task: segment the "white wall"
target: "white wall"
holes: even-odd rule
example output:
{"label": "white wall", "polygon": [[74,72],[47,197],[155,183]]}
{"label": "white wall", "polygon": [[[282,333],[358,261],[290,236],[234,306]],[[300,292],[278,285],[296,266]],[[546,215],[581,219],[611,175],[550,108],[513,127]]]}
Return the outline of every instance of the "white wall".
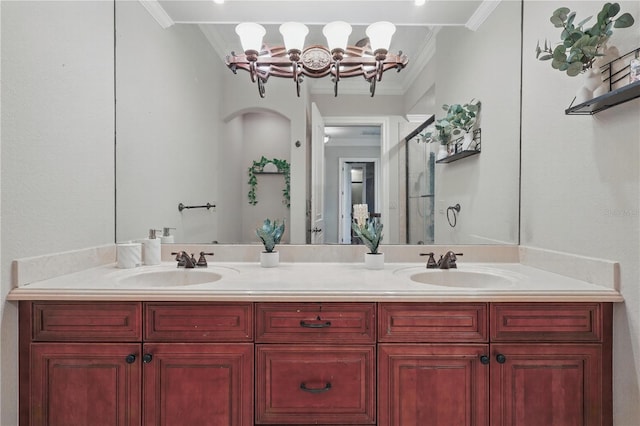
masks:
{"label": "white wall", "polygon": [[[290,125],[290,132],[287,140],[282,141],[289,153],[289,159],[291,166],[291,183],[290,194],[291,198],[290,215],[290,222],[287,227],[290,242],[296,244],[304,244],[306,240],[307,229],[306,218],[307,175],[307,145],[308,119],[307,110],[309,103],[308,99],[307,86],[302,85],[301,97],[297,97],[294,83],[288,79],[272,78],[266,84],[266,96],[260,99],[256,84],[250,84],[250,77],[247,72],[239,70],[237,76],[228,70],[223,75],[222,99],[223,103],[220,117],[228,124],[237,117],[248,112],[269,112],[278,114],[287,119]],[[225,133],[230,140],[238,140],[235,125],[227,125]],[[297,141],[301,143],[296,147]]]}
{"label": "white wall", "polygon": [[[566,116],[564,112],[581,84],[579,77],[573,78],[551,68],[550,63],[537,61],[534,52],[537,41],[546,37],[555,42],[560,34],[548,20],[554,10],[567,2],[526,1],[524,8],[524,32],[522,150],[522,207],[521,244],[618,261],[621,266],[621,290],[626,302],[615,305],[614,330],[614,421],[619,426],[637,425],[640,418],[640,289],[639,251],[640,241],[640,177],[639,173],[640,135],[640,99],[617,106],[593,116]],[[632,13],[637,21],[632,28],[615,30],[610,42],[623,53],[640,46],[640,1],[620,2],[622,10]],[[574,2],[569,5],[578,14],[576,21],[597,14],[603,3],[589,1]]]}
{"label": "white wall", "polygon": [[255,161],[260,162],[263,156],[270,160],[276,159],[290,161],[290,121],[279,115],[271,113],[245,113],[243,117],[243,139],[239,141],[232,140],[228,143],[240,143],[242,147],[242,161],[234,166],[242,171],[242,181],[241,192],[244,196],[235,213],[236,220],[240,216],[242,225],[240,243],[260,243],[254,230],[261,225],[266,218],[280,221],[285,220],[285,233],[282,239],[282,243],[288,243],[290,239],[290,210],[284,203],[283,191],[285,187],[284,174],[261,174],[257,175],[256,197],[257,205],[248,204],[248,169]]}
{"label": "white wall", "polygon": [[[518,242],[519,162],[519,121],[520,51],[520,3],[515,1],[503,1],[476,32],[457,28],[444,28],[437,34],[436,67],[436,104],[440,109],[435,112],[438,119],[446,113],[439,107],[444,104],[463,104],[475,98],[481,101],[480,124],[482,135],[482,154],[447,164],[436,164],[435,193],[435,243],[443,244],[477,243],[481,244],[502,243],[514,244]],[[446,215],[446,207],[460,204],[461,208],[455,229],[448,225]]]}
{"label": "white wall", "polygon": [[166,29],[162,29],[138,1],[120,1],[116,3],[117,40],[116,50],[117,144],[117,242],[145,237],[149,228],[174,227],[175,242],[209,242],[220,239],[217,209],[197,209],[178,211],[178,204],[193,205],[219,204],[219,194],[226,184],[224,175],[218,173],[219,163],[218,146],[223,143],[220,113],[221,74],[227,71],[221,59],[216,56],[209,43],[198,27],[191,25],[175,25]]}
{"label": "white wall", "polygon": [[114,238],[114,130],[113,3],[101,1],[78,2],[1,2],[2,110],[1,224],[2,250],[1,298],[0,425],[17,425],[17,306],[4,300],[11,287],[11,259],[112,243]]}

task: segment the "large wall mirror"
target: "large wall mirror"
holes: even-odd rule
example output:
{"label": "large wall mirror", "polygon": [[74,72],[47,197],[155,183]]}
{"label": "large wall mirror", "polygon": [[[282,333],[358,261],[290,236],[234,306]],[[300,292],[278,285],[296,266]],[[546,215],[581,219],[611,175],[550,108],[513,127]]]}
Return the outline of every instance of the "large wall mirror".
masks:
{"label": "large wall mirror", "polygon": [[[282,45],[278,23],[290,20],[308,23],[310,32],[304,45],[325,44],[321,31],[323,24],[336,19],[326,2],[227,1],[222,6],[210,1],[116,1],[116,240],[121,241],[143,238],[149,229],[171,228],[176,243],[258,243],[254,229],[266,218],[286,220],[287,228],[283,243],[351,243],[349,228],[351,205],[364,203],[384,221],[385,244],[518,244],[521,56],[521,1],[428,1],[422,10],[410,2],[379,1],[367,12],[360,2],[341,2],[340,20],[351,21],[354,28],[348,44],[362,42],[367,22],[391,20],[398,26],[389,51],[403,50],[410,62],[402,72],[386,72],[371,98],[368,83],[361,78],[340,80],[338,97],[334,97],[331,79],[304,79],[299,98],[292,80],[271,77],[263,99],[245,71],[234,75],[224,64],[225,55],[242,49],[233,27],[241,21],[260,21],[266,28],[265,44]],[[419,129],[430,116],[443,117],[442,104],[465,103],[473,99],[480,100],[481,153],[455,162],[435,163],[438,145],[421,142]],[[454,221],[451,207],[459,205]],[[257,173],[248,173],[255,163]],[[286,171],[274,166],[285,164]]]}

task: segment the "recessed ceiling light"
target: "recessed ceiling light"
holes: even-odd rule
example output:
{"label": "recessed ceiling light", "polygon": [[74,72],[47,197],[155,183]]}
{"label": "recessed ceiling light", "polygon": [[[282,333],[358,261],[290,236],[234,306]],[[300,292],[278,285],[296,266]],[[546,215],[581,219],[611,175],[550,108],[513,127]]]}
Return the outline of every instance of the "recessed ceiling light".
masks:
{"label": "recessed ceiling light", "polygon": [[224,0],[213,0],[214,3],[219,4],[223,4],[224,2]]}
{"label": "recessed ceiling light", "polygon": [[415,0],[415,5],[417,6],[421,6],[425,4],[426,0]]}

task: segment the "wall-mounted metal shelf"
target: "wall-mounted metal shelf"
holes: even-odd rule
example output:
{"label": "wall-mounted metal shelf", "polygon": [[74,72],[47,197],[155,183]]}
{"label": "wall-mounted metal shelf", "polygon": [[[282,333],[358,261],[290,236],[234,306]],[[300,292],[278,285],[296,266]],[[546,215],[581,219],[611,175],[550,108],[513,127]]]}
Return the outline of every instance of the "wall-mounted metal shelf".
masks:
{"label": "wall-mounted metal shelf", "polygon": [[610,92],[564,110],[566,115],[592,115],[609,108],[618,105],[636,98],[640,97],[640,81],[635,82],[614,90]]}
{"label": "wall-mounted metal shelf", "polygon": [[445,163],[449,163],[471,156],[475,155],[480,154],[481,150],[481,129],[477,129],[473,131],[473,143],[474,149],[462,150],[463,138],[458,138],[453,142],[454,148],[454,152],[448,156],[435,162],[441,164]]}
{"label": "wall-mounted metal shelf", "polygon": [[605,77],[603,80],[609,84],[609,92],[577,105],[571,105],[565,111],[565,115],[592,115],[609,108],[629,101],[634,99],[640,97],[640,80],[614,89],[618,83],[629,77],[629,64],[614,72],[612,71],[617,63],[625,58],[640,52],[640,48],[637,48],[614,60],[602,67],[602,73]]}

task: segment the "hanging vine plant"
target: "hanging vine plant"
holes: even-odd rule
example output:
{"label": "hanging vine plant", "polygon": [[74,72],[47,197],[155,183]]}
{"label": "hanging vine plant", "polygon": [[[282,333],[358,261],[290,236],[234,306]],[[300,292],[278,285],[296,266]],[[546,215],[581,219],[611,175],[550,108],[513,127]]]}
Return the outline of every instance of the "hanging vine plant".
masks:
{"label": "hanging vine plant", "polygon": [[290,206],[290,165],[286,160],[276,159],[267,159],[263,155],[259,161],[254,161],[252,165],[248,170],[250,189],[248,193],[249,204],[254,205],[258,203],[256,196],[257,178],[256,174],[265,173],[264,169],[268,164],[272,164],[277,168],[277,172],[284,174],[285,183],[285,187],[282,192],[283,194],[283,203],[288,209]]}

